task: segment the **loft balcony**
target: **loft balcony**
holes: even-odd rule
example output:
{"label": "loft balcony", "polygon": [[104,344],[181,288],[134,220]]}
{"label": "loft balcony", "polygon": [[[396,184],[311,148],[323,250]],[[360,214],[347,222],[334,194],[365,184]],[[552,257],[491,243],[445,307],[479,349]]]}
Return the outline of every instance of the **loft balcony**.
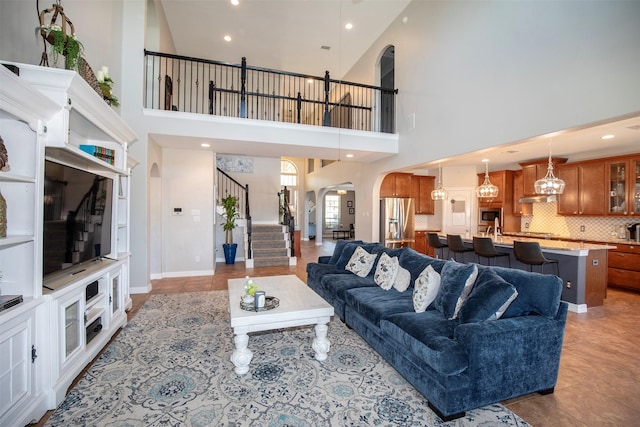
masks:
{"label": "loft balcony", "polygon": [[395,133],[395,98],[397,90],[331,79],[327,71],[323,77],[305,75],[250,66],[243,57],[241,64],[230,64],[216,61],[145,51],[144,115],[148,121],[150,133],[159,144],[176,148],[207,141],[214,142],[216,151],[270,156],[283,155],[312,158],[335,159],[347,154],[353,154],[352,160],[370,162],[398,153],[398,137]]}

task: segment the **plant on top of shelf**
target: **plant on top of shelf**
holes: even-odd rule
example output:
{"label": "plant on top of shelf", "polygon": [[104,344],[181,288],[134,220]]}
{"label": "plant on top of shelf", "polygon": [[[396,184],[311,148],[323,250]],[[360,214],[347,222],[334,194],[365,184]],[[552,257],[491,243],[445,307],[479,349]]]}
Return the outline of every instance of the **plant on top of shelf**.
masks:
{"label": "plant on top of shelf", "polygon": [[113,95],[112,90],[114,82],[108,75],[108,67],[102,66],[101,70],[97,71],[96,77],[99,85],[102,92],[103,99],[110,105],[117,107],[119,106],[119,102],[117,98]]}
{"label": "plant on top of shelf", "polygon": [[76,37],[75,33],[66,34],[60,26],[55,24],[48,25],[43,25],[36,28],[36,32],[40,33],[44,39],[48,41],[51,45],[51,52],[53,61],[56,65],[60,54],[65,57],[65,68],[71,70],[77,70],[78,66],[78,62],[83,50],[83,45]]}

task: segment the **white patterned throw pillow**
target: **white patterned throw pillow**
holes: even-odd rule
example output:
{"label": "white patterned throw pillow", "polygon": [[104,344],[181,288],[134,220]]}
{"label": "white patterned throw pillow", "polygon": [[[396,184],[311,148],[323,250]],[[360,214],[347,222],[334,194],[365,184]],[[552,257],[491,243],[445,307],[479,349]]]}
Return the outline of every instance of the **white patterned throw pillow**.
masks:
{"label": "white patterned throw pillow", "polygon": [[374,276],[374,282],[383,289],[388,290],[393,286],[399,267],[398,257],[391,257],[386,253],[383,252],[380,257]]}
{"label": "white patterned throw pillow", "polygon": [[377,256],[376,254],[370,254],[364,249],[360,246],[358,246],[351,257],[349,261],[345,267],[345,269],[361,277],[366,277],[372,269],[374,263]]}
{"label": "white patterned throw pillow", "polygon": [[399,265],[397,274],[393,284],[393,286],[397,291],[402,292],[406,291],[410,285],[411,277],[410,272],[406,269],[400,266]]}
{"label": "white patterned throw pillow", "polygon": [[435,271],[431,265],[429,265],[423,270],[415,281],[413,295],[413,303],[415,312],[419,313],[424,312],[427,308],[435,299],[440,288],[441,277],[440,274]]}

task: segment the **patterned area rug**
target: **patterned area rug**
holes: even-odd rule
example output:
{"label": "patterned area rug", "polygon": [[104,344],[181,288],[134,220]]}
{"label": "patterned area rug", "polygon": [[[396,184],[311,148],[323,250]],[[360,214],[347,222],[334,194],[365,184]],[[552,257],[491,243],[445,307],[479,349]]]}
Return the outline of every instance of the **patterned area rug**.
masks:
{"label": "patterned area rug", "polygon": [[523,420],[499,404],[467,412],[467,417],[444,424],[427,406],[427,401],[353,331],[334,318],[329,325],[330,350],[327,361],[316,362],[311,345],[315,333],[312,326],[250,334],[249,347],[254,354],[249,373],[240,377],[235,374],[229,358],[234,349],[233,336],[229,323],[227,291],[165,295],[153,295],[89,370],[46,423],[51,426],[355,426],[529,426]]}

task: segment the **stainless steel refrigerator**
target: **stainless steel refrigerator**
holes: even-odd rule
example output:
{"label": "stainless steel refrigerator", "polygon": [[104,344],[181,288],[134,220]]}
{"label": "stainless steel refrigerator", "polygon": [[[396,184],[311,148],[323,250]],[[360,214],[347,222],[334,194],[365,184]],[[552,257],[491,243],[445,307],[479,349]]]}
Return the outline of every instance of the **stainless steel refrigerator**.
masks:
{"label": "stainless steel refrigerator", "polygon": [[380,201],[380,241],[384,243],[386,247],[404,247],[408,246],[415,241],[414,228],[414,204],[415,202],[413,198],[382,198]]}

